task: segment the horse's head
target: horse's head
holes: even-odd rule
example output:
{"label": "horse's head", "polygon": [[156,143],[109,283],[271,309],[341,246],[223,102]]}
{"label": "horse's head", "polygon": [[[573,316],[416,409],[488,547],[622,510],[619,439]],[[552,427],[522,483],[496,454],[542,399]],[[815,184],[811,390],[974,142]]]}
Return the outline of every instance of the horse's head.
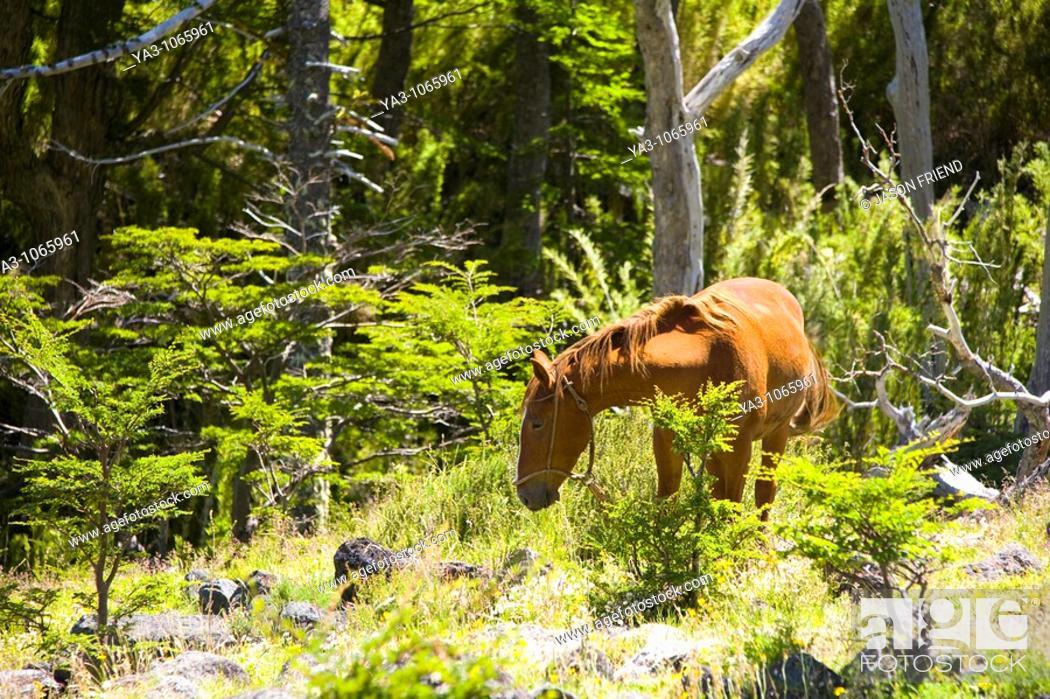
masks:
{"label": "horse's head", "polygon": [[534,375],[527,389],[521,432],[516,485],[519,498],[529,510],[536,511],[549,506],[559,499],[558,488],[571,474],[577,460],[587,445],[591,436],[591,423],[587,406],[564,374],[559,375],[558,370],[543,351],[536,350],[531,359]]}

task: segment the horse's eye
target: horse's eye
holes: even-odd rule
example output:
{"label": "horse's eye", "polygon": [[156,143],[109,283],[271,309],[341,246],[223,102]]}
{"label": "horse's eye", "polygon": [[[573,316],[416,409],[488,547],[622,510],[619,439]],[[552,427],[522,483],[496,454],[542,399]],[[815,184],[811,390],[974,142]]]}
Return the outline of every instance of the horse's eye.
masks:
{"label": "horse's eye", "polygon": [[533,430],[538,430],[542,428],[544,422],[536,420],[538,421],[533,421],[531,422],[531,426]]}

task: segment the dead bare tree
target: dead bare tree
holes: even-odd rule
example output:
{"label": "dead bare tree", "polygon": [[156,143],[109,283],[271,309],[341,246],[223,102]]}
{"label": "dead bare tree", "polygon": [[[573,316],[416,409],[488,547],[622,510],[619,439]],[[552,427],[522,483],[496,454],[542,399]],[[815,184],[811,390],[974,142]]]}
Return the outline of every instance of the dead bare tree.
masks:
{"label": "dead bare tree", "polygon": [[[935,429],[949,435],[961,431],[970,410],[1000,401],[1011,402],[1034,430],[1050,429],[1050,389],[1038,396],[1029,391],[1021,380],[972,349],[965,336],[953,302],[959,284],[951,267],[964,264],[988,267],[971,246],[949,239],[947,233],[956,222],[979,179],[978,173],[953,215],[943,222],[938,207],[934,206],[925,221],[907,198],[897,196],[896,200],[906,213],[908,226],[917,236],[921,254],[927,265],[932,296],[945,321],[943,326],[931,323],[926,328],[932,337],[945,343],[953,350],[959,370],[987,388],[980,396],[962,395],[948,386],[950,376],[942,372],[936,376],[929,376],[927,357],[912,360],[916,368],[908,369],[892,358],[885,343],[882,348],[887,360],[880,377],[890,370],[904,373],[945,397],[954,405],[953,411],[939,418],[915,424],[914,411],[906,412],[892,405],[885,394],[884,384],[875,383],[881,395],[872,402],[859,403],[842,396],[850,408],[878,407],[894,421],[902,435],[911,439],[932,435]],[[1014,481],[1003,491],[1006,498],[1018,493],[1050,472],[1050,440],[1042,440],[1024,450]],[[885,172],[876,162],[876,150],[862,134],[849,107],[846,86],[840,86],[839,96],[851,128],[862,146],[861,161],[883,187],[890,188],[897,186],[892,169]],[[883,140],[893,163],[900,162],[894,140],[880,129]],[[968,250],[975,259],[963,259],[959,256]]]}
{"label": "dead bare tree", "polygon": [[[647,100],[646,131],[652,138],[701,117],[713,101],[765,52],[781,40],[796,18],[805,0],[784,0],[737,46],[724,57],[682,98],[683,80],[677,32],[670,0],[636,0],[636,34],[645,64]],[[651,159],[655,221],[653,248],[654,293],[658,295],[672,293],[692,294],[703,286],[703,212],[700,173],[690,132],[653,151]]]}

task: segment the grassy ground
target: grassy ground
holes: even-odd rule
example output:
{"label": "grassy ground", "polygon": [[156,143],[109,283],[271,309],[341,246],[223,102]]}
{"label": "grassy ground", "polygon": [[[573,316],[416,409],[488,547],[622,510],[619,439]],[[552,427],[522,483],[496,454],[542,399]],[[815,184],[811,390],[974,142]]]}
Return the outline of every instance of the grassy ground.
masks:
{"label": "grassy ground", "polygon": [[[118,578],[113,595],[118,599],[150,583],[148,611],[197,612],[196,601],[183,594],[183,576],[190,565],[223,577],[246,578],[256,568],[274,573],[280,581],[268,603],[261,598],[228,618],[238,643],[217,651],[244,666],[254,687],[283,686],[282,668],[307,654],[329,667],[344,669],[361,656],[366,640],[394,625],[394,636],[440,639],[463,653],[488,657],[525,689],[552,682],[584,698],[616,697],[632,690],[647,696],[683,696],[683,677],[671,672],[632,682],[616,682],[551,661],[519,635],[535,626],[558,634],[601,615],[589,606],[594,581],[616,563],[579,557],[584,532],[571,514],[585,507],[588,491],[566,484],[561,503],[540,513],[529,513],[517,503],[510,485],[515,446],[508,442],[504,447],[479,450],[460,465],[422,475],[397,475],[380,501],[359,511],[340,513],[327,533],[304,539],[280,527],[259,533],[250,546],[220,546],[212,557],[158,567],[130,564]],[[801,647],[833,669],[841,669],[857,652],[853,628],[853,606],[847,595],[833,595],[825,576],[806,560],[784,553],[782,543],[771,537],[751,560],[720,575],[695,606],[663,604],[649,623],[665,623],[699,644],[698,660],[740,681],[755,673],[763,656],[775,655],[781,649]],[[376,575],[363,589],[360,603],[348,610],[345,628],[309,636],[279,624],[277,614],[285,600],[307,600],[333,612],[338,609],[338,590],[318,590],[318,583],[332,578],[332,555],[343,540],[366,535],[393,549],[411,546],[424,537],[451,529],[455,535],[421,552],[417,562],[386,580]],[[1015,541],[1046,561],[1050,490],[1042,488],[1015,505],[969,521],[958,543],[970,546],[966,560],[978,560]],[[655,485],[645,415],[633,413],[600,420],[598,469],[606,483],[645,467]],[[1036,687],[1050,687],[1050,669],[1033,661],[1025,672],[995,673],[895,690],[897,696],[1034,696]],[[438,560],[457,559],[498,569],[507,553],[526,545],[537,552],[550,569],[535,571],[518,586],[487,580],[441,581],[435,573]],[[71,568],[47,581],[60,594],[49,619],[53,628],[68,629],[87,609],[76,596],[91,590],[87,569]],[[1045,589],[1050,574],[1045,571],[999,582],[978,584],[956,568],[939,573],[933,582],[936,588]],[[617,668],[631,658],[657,626],[642,633],[590,633],[585,644],[604,652]],[[0,668],[15,668],[42,657],[34,648],[38,633],[7,630],[0,638]],[[782,489],[770,518],[775,522],[799,516],[800,501],[790,489]],[[101,690],[90,682],[82,665],[74,668],[87,696],[139,697],[135,688]],[[148,663],[150,651],[143,649],[122,658],[112,670],[120,676]],[[813,439],[789,447],[822,459],[829,446]],[[231,696],[240,688],[220,684],[201,686],[211,697]],[[1050,637],[1035,638],[1032,647],[1050,648]]]}

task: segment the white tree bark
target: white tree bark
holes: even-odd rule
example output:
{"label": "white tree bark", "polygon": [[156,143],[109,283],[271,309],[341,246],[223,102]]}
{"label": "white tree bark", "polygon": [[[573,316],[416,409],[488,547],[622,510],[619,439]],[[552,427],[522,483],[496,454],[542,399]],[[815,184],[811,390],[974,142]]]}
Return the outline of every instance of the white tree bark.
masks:
{"label": "white tree bark", "polygon": [[[797,16],[805,0],[785,0],[742,42],[728,54],[683,98],[683,83],[678,37],[670,0],[635,0],[637,38],[643,54],[647,94],[646,133],[650,138],[700,117],[710,104],[763,53],[780,41]],[[653,175],[653,193],[656,224],[653,247],[654,294],[661,295],[673,293],[690,294],[703,287],[703,216],[701,179],[691,133],[653,150],[650,156]]]}
{"label": "white tree bark", "polygon": [[217,2],[217,0],[195,0],[195,2],[167,20],[146,32],[126,41],[117,43],[89,53],[80,55],[49,65],[28,65],[0,70],[0,79],[13,79],[49,76],[65,73],[85,67],[111,61],[124,55],[135,52],[160,40],[179,29],[182,25],[201,14]]}
{"label": "white tree bark", "polygon": [[1028,388],[1036,395],[1040,395],[1050,390],[1050,212],[1048,212],[1048,221],[1045,233],[1043,269],[1041,295],[1036,341],[1035,360]]}
{"label": "white tree bark", "polygon": [[702,116],[711,103],[765,52],[781,40],[799,13],[805,0],[784,0],[755,28],[749,36],[721,59],[688,94],[685,98],[688,119]]}
{"label": "white tree bark", "polygon": [[[892,105],[897,127],[901,160],[901,179],[906,181],[933,169],[928,76],[928,54],[921,9],[920,0],[887,0],[895,41],[896,68],[894,77],[885,90]],[[917,215],[925,222],[933,211],[934,192],[932,187],[918,187],[908,195]]]}
{"label": "white tree bark", "polygon": [[[653,246],[653,277],[654,295],[680,294],[691,295],[703,287],[703,212],[699,166],[691,133],[658,146],[650,153],[655,223]],[[636,0],[636,33],[643,57],[647,98],[646,135],[651,138],[677,127],[686,121],[683,99],[682,73],[678,37],[669,0]]]}

